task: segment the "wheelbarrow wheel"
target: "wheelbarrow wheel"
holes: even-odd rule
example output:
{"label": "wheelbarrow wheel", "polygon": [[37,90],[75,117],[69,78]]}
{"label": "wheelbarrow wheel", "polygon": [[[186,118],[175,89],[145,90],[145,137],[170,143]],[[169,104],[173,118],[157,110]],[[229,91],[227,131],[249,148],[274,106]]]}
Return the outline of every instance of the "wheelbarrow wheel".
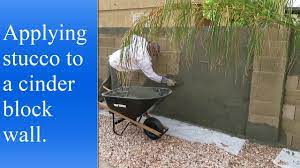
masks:
{"label": "wheelbarrow wheel", "polygon": [[[148,117],[150,118],[147,118],[144,122],[145,125],[159,132],[163,132],[165,128],[164,127],[161,122],[157,119],[153,117]],[[144,130],[144,134],[150,138],[152,140],[156,140],[158,139],[162,137],[160,136],[158,136],[145,129]]]}

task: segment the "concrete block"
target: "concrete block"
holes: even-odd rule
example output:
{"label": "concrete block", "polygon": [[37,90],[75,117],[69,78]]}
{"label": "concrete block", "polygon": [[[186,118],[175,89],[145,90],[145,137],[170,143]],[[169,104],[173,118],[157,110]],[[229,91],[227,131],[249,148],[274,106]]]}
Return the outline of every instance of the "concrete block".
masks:
{"label": "concrete block", "polygon": [[167,50],[168,48],[167,39],[165,38],[160,38],[158,41],[158,42],[160,46],[161,51],[163,52],[164,51],[169,51]]}
{"label": "concrete block", "polygon": [[135,72],[130,72],[128,76],[129,78],[129,80],[134,81],[138,81],[139,79],[139,74],[136,70]]}
{"label": "concrete block", "polygon": [[295,105],[285,104],[283,106],[283,115],[282,115],[284,119],[294,120],[295,118],[296,107]]}
{"label": "concrete block", "polygon": [[291,124],[292,120],[286,119],[283,118],[281,122],[281,129],[285,131],[285,132],[289,132],[293,134],[295,134],[289,130],[293,130],[293,124]]}
{"label": "concrete block", "polygon": [[300,100],[300,90],[286,90],[286,96],[291,96],[296,100]]}
{"label": "concrete block", "polygon": [[132,24],[129,18],[130,18],[130,12],[128,11],[101,11],[99,14],[99,27],[128,27],[132,26]]}
{"label": "concrete block", "polygon": [[[280,41],[265,39],[267,40],[264,40],[262,41],[262,45],[270,51],[274,49],[278,49],[278,50],[275,51],[279,51],[279,48],[280,49],[287,48],[289,43],[286,39],[286,41]],[[285,51],[287,51],[286,49]],[[267,54],[266,56],[268,56]]]}
{"label": "concrete block", "polygon": [[115,38],[113,37],[99,37],[99,46],[102,47],[113,47],[111,48],[115,47]]}
{"label": "concrete block", "polygon": [[106,59],[107,59],[107,54],[108,56],[107,51],[108,53],[107,48],[103,47],[101,47],[98,49],[99,57],[98,59],[100,64],[103,64]]}
{"label": "concrete block", "polygon": [[253,72],[252,77],[252,81],[250,97],[252,99],[263,101],[270,101],[274,103],[281,103],[282,94],[283,90],[283,85],[284,75],[282,74],[271,73],[259,72]]}
{"label": "concrete block", "polygon": [[295,135],[299,135],[300,137],[300,132],[299,130],[300,126],[300,122],[298,122],[294,120],[283,119],[282,122],[281,126],[284,131],[287,131],[293,133]]}
{"label": "concrete block", "polygon": [[296,90],[299,84],[299,76],[287,76],[286,84],[285,88],[289,90]]}
{"label": "concrete block", "polygon": [[293,136],[294,135],[288,132],[286,134],[286,145],[291,146],[292,146]]}
{"label": "concrete block", "polygon": [[271,84],[268,89],[268,87],[260,86],[254,86],[251,88],[250,99],[252,99],[262,101],[268,101],[274,103],[280,104],[281,103],[282,93],[282,89],[278,88],[280,87],[274,87],[273,89]]}
{"label": "concrete block", "polygon": [[261,101],[253,100],[255,101],[251,101],[249,105],[249,113],[257,115],[273,117],[278,117],[280,115],[281,109],[281,105],[278,103],[274,103],[266,101]]}
{"label": "concrete block", "polygon": [[98,17],[99,27],[129,27],[133,24],[130,22],[126,22],[130,16],[130,15],[129,11],[101,11]]}
{"label": "concrete block", "polygon": [[296,96],[287,95],[287,93],[284,97],[284,103],[289,104],[300,105],[300,101],[299,99],[298,101]]}
{"label": "concrete block", "polygon": [[111,55],[112,54],[118,50],[118,48],[107,48],[107,56]]}
{"label": "concrete block", "polygon": [[288,145],[286,146],[291,147],[293,138],[293,133],[291,133],[282,129],[280,131],[280,143],[283,144]]}
{"label": "concrete block", "polygon": [[137,71],[139,78],[139,79],[145,77],[145,74],[141,71]]}
{"label": "concrete block", "polygon": [[261,53],[257,53],[261,56],[266,57],[273,57],[286,58],[286,57],[288,53],[288,42],[286,41],[278,41],[264,40],[262,43],[263,47],[262,48]]}
{"label": "concrete block", "polygon": [[108,72],[107,68],[103,66],[101,67],[99,67],[99,79],[102,79],[103,80],[107,78]]}
{"label": "concrete block", "polygon": [[180,52],[176,51],[162,51],[160,57],[164,57],[173,56],[177,57],[180,56]]}
{"label": "concrete block", "polygon": [[253,65],[254,71],[272,72],[284,72],[285,70],[286,65],[286,61],[283,59],[279,57],[268,57],[256,56],[254,59],[254,63]]}
{"label": "concrete block", "polygon": [[152,66],[154,70],[157,69],[160,64],[159,63],[156,59],[154,61],[152,58]]}
{"label": "concrete block", "polygon": [[167,65],[165,64],[158,64],[155,68],[155,72],[159,73],[157,74],[162,74],[163,75],[167,74]]}
{"label": "concrete block", "polygon": [[[295,119],[294,117],[295,121],[300,122],[300,105],[296,105],[295,108]],[[300,131],[300,128],[299,129]]]}
{"label": "concrete block", "polygon": [[104,63],[99,64],[99,68],[106,68],[107,70],[107,62],[102,62]]}
{"label": "concrete block", "polygon": [[167,74],[176,75],[180,74],[179,73],[179,64],[175,65],[167,65]]}
{"label": "concrete block", "polygon": [[271,127],[278,128],[279,128],[279,118],[277,117],[270,116],[258,115],[250,113],[249,112],[248,121],[249,122],[250,122],[254,124],[265,124]]}
{"label": "concrete block", "polygon": [[156,1],[150,0],[142,0],[144,1],[136,0],[108,0],[100,0],[99,3],[99,9],[100,11],[111,10],[118,10],[131,9],[135,9],[149,7],[157,7],[163,5],[163,0],[154,0]]}
{"label": "concrete block", "polygon": [[252,75],[252,84],[256,86],[263,86],[270,87],[270,86],[274,87],[274,83],[277,87],[279,86],[281,87],[283,83],[284,75],[283,73],[276,73],[260,72],[254,71]]}
{"label": "concrete block", "polygon": [[107,56],[103,56],[105,57],[101,57],[99,60],[100,64],[106,65],[108,63],[109,57]]}
{"label": "concrete block", "polygon": [[194,58],[194,61],[198,61],[202,63],[207,63],[208,65],[209,61],[209,57],[204,55],[200,55],[202,56],[197,56],[199,57]]}
{"label": "concrete block", "polygon": [[170,42],[172,41],[169,39],[167,39],[167,46],[166,50],[168,51],[179,52],[179,50],[180,50],[174,42]]}
{"label": "concrete block", "polygon": [[120,49],[122,46],[122,37],[115,37],[115,47],[116,49]]}
{"label": "concrete block", "polygon": [[143,85],[139,82],[141,81],[130,81],[130,85],[135,86]]}
{"label": "concrete block", "polygon": [[139,73],[138,77],[139,75],[139,79],[137,84],[142,85],[144,84],[147,79],[148,81],[147,77],[142,73]]}
{"label": "concrete block", "polygon": [[289,39],[289,33],[290,33],[289,29],[283,27],[275,26],[273,27],[271,27],[266,30],[266,36],[267,34],[266,38],[273,41],[288,41]]}
{"label": "concrete block", "polygon": [[105,64],[105,66],[108,62],[109,57],[107,56],[103,57],[102,58],[102,64]]}
{"label": "concrete block", "polygon": [[131,27],[133,24],[133,16],[138,13],[144,13],[146,14],[150,12],[150,11],[155,8],[143,8],[139,9],[133,9],[119,10],[115,10],[101,11],[99,14],[99,27],[107,27],[126,28]]}
{"label": "concrete block", "polygon": [[178,65],[180,60],[180,57],[178,52],[162,52],[158,59],[159,64],[175,65]]}
{"label": "concrete block", "polygon": [[158,41],[159,44],[161,48],[161,51],[166,51],[179,52],[179,50],[174,43],[175,42],[170,41],[172,40],[164,37],[162,39],[161,37]]}
{"label": "concrete block", "polygon": [[109,48],[105,47],[98,47],[98,50],[99,56],[107,56],[107,49]]}
{"label": "concrete block", "polygon": [[295,149],[300,150],[300,136],[293,136],[292,147]]}

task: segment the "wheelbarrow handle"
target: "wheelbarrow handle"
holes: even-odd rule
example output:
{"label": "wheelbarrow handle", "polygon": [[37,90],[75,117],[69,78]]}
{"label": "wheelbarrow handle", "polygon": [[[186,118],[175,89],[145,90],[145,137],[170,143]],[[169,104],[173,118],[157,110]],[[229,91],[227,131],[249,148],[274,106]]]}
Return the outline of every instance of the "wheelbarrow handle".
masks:
{"label": "wheelbarrow handle", "polygon": [[98,105],[100,109],[103,109],[108,110],[109,108],[106,103],[100,102],[98,102]]}
{"label": "wheelbarrow handle", "polygon": [[111,89],[110,89],[105,86],[102,87],[107,91],[111,91]]}

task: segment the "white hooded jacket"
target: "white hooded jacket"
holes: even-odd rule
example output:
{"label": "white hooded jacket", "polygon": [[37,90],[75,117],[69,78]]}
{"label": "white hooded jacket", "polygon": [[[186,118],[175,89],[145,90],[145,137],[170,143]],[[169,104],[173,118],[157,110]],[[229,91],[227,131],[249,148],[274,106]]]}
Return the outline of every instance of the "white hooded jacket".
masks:
{"label": "white hooded jacket", "polygon": [[[147,47],[148,43],[145,38],[135,35],[134,34],[131,40],[131,44],[123,49],[123,53],[122,63],[120,58],[121,56],[122,49],[118,50],[111,55],[109,57],[109,65],[118,71],[124,72],[140,70],[150,79],[159,83],[161,82],[163,77],[155,73],[152,67],[151,57],[150,56],[148,52]],[[128,64],[125,63],[128,62]]]}

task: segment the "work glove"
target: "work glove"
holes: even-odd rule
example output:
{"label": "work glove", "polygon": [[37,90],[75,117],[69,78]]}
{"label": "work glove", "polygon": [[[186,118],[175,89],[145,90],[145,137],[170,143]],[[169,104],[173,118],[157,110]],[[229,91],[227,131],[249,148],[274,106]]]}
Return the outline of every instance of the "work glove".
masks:
{"label": "work glove", "polygon": [[170,87],[173,86],[175,86],[176,82],[173,80],[169,79],[165,77],[163,77],[162,80],[161,84],[162,83],[163,83]]}
{"label": "work glove", "polygon": [[167,82],[167,86],[175,86],[176,82],[174,80],[168,79]]}

